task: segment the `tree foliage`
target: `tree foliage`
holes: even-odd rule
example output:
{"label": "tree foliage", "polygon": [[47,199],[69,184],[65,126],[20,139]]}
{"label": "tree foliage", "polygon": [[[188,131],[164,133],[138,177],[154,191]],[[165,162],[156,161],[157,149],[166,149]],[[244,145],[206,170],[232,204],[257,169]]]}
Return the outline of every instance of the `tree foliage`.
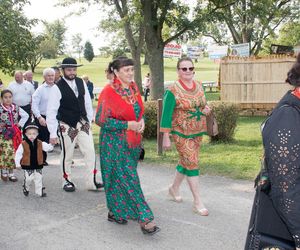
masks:
{"label": "tree foliage", "polygon": [[91,43],[88,41],[87,41],[84,46],[84,57],[87,61],[91,62],[95,56],[94,53],[93,47]]}
{"label": "tree foliage", "polygon": [[[299,0],[238,0],[234,1],[230,0],[209,0],[208,3],[207,9],[211,9],[215,8],[221,4],[225,6],[217,9],[213,15],[207,16],[207,20],[205,30],[205,35],[212,37],[217,43],[222,44],[232,42],[236,44],[243,43],[251,43],[251,53],[257,55],[261,49],[263,41],[269,36],[274,34],[274,32],[279,25],[290,20],[293,20],[299,13]],[[228,32],[230,35],[230,41],[228,38]]]}
{"label": "tree foliage", "polygon": [[30,46],[32,36],[29,29],[35,22],[35,20],[30,20],[26,18],[22,11],[23,6],[29,2],[26,0],[0,0],[0,18],[1,22],[0,29],[0,68],[4,73],[8,73],[12,74],[16,67],[23,67],[27,65],[26,51]]}
{"label": "tree foliage", "polygon": [[30,66],[31,71],[34,72],[36,68],[43,58],[43,54],[41,45],[45,38],[43,35],[40,35],[36,36],[32,35],[31,39],[31,43],[30,43],[28,48],[24,51],[25,56],[27,60],[27,65],[24,67],[29,68]]}
{"label": "tree foliage", "polygon": [[294,20],[296,21],[291,21],[284,24],[280,29],[278,34],[274,34],[270,36],[266,39],[264,40],[263,45],[262,52],[261,50],[260,54],[270,54],[271,52],[271,45],[273,44],[289,46],[295,46],[300,45],[300,20]]}
{"label": "tree foliage", "polygon": [[[45,44],[55,44],[56,49],[55,56],[59,55],[64,54],[65,46],[65,34],[67,30],[64,20],[57,19],[56,21],[50,22],[43,21],[43,22],[45,29],[44,34],[45,32]],[[52,53],[47,53],[50,54]]]}
{"label": "tree foliage", "polygon": [[74,50],[78,55],[79,60],[81,57],[82,52],[84,48],[82,45],[82,34],[78,33],[72,36],[72,46]]}

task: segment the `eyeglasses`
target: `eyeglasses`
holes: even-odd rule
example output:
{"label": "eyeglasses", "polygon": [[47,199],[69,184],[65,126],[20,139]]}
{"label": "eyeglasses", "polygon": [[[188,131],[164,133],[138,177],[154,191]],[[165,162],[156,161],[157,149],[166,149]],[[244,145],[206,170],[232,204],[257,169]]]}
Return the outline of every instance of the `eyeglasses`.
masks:
{"label": "eyeglasses", "polygon": [[190,71],[194,71],[194,67],[188,67],[190,68],[184,67],[183,68],[179,68],[184,72],[187,72],[189,70]]}

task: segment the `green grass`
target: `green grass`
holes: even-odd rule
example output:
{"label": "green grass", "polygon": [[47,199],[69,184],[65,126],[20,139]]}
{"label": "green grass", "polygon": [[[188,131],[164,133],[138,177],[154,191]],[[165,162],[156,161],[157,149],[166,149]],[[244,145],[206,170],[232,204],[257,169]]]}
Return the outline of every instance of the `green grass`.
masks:
{"label": "green grass", "polygon": [[[109,58],[103,58],[97,57],[90,63],[84,59],[77,62],[83,64],[83,66],[78,68],[78,76],[82,76],[84,74],[88,75],[91,81],[97,86],[104,86],[107,82],[104,72],[107,66],[111,59]],[[207,58],[201,60],[197,63],[195,63],[196,71],[196,79],[204,81],[216,81],[218,77],[218,65],[213,62]],[[38,66],[34,75],[34,79],[42,83],[42,72],[45,68],[57,65],[57,62],[61,61],[62,57],[57,59],[44,59]],[[177,79],[176,68],[177,59],[165,59],[165,81],[169,81]],[[13,80],[13,76],[6,75],[0,72],[0,78],[6,85]],[[146,65],[142,65],[142,75],[144,76],[149,71],[149,67]]]}

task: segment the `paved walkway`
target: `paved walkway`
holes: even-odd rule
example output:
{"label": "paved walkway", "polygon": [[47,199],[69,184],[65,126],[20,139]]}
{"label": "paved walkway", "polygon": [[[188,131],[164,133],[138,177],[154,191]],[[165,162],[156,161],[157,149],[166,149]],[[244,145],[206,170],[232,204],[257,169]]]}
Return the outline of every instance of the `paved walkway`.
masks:
{"label": "paved walkway", "polygon": [[25,198],[22,192],[22,171],[16,171],[20,182],[14,183],[5,183],[0,181],[0,249],[19,250],[51,249],[55,250],[108,249],[140,249],[217,250],[241,250],[244,246],[246,232],[254,193],[250,182],[234,180],[222,177],[200,176],[201,192],[207,207],[211,215],[205,218],[192,213],[192,198],[186,182],[182,188],[183,203],[179,204],[169,201],[166,196],[168,186],[172,179],[174,172],[173,168],[153,166],[141,163],[139,167],[140,178],[145,195],[154,213],[157,222],[162,229],[160,233],[150,237],[142,234],[137,224],[131,220],[127,225],[117,225],[107,221],[107,210],[105,206],[105,197],[104,192],[93,192],[84,190],[82,181],[79,176],[83,169],[83,162],[80,154],[77,150],[73,170],[74,182],[78,185],[75,193],[66,193],[61,188],[59,161],[58,152],[51,153],[49,159],[50,166],[44,167],[44,183],[48,197],[42,199],[31,194]]}

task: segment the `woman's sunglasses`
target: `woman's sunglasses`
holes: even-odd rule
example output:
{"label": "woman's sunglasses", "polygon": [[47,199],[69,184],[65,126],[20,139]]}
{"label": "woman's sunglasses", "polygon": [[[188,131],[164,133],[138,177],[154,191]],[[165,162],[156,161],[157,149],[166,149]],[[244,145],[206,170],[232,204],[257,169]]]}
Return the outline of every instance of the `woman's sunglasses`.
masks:
{"label": "woman's sunglasses", "polygon": [[187,72],[189,70],[190,71],[194,71],[194,67],[188,67],[190,68],[184,67],[183,68],[179,68],[184,72]]}

